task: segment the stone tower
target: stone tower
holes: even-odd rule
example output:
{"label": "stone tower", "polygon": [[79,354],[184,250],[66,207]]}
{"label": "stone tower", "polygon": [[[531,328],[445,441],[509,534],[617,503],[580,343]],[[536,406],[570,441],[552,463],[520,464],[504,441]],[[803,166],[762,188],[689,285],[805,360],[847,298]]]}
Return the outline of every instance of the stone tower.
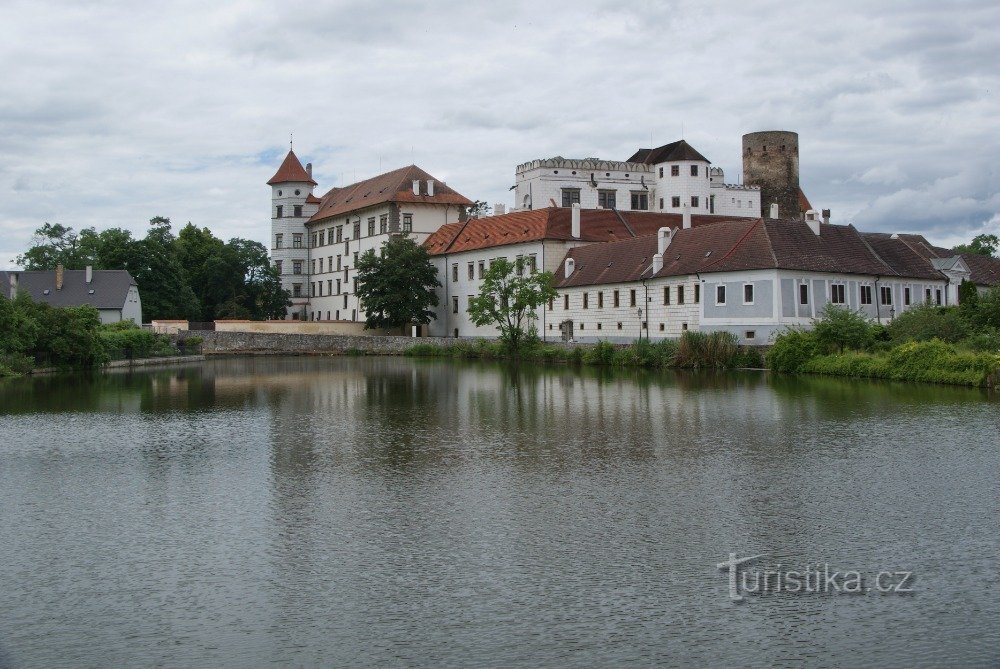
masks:
{"label": "stone tower", "polygon": [[779,208],[778,217],[785,219],[801,219],[799,172],[799,150],[797,133],[786,131],[762,131],[745,134],[742,139],[744,181],[745,185],[755,185],[761,188],[761,212],[764,217],[770,216],[770,208],[773,203],[777,203]]}

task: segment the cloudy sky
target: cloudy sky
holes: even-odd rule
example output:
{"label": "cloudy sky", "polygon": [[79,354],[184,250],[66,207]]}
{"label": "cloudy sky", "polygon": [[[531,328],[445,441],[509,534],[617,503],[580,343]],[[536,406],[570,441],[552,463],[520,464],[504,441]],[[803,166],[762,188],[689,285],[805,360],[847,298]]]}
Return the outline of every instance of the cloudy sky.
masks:
{"label": "cloudy sky", "polygon": [[44,221],[80,228],[123,226],[141,235],[153,215],[209,227],[222,239],[238,236],[267,241],[269,226],[269,191],[265,184],[285,153],[292,132],[297,155],[313,164],[320,191],[415,162],[471,199],[508,203],[516,163],[552,155],[625,159],[638,148],[685,138],[735,181],[740,177],[740,139],[745,131],[787,129],[800,133],[801,183],[816,208],[832,208],[834,221],[871,230],[919,232],[947,246],[982,232],[1000,232],[1000,3],[843,0],[827,3],[683,1],[464,2],[263,2],[3,1],[0,5],[0,54],[4,69],[0,116],[0,269],[9,268]]}

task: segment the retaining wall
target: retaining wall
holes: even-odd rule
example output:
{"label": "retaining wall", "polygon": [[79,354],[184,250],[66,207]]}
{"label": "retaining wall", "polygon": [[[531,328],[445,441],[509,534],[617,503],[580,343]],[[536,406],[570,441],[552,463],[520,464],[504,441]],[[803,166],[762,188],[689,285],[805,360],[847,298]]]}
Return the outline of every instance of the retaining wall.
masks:
{"label": "retaining wall", "polygon": [[314,353],[319,352],[342,353],[352,349],[374,354],[398,355],[411,346],[421,343],[443,345],[455,344],[456,340],[452,338],[355,335],[302,334],[246,332],[204,331],[197,334],[203,338],[202,350],[206,354],[237,353]]}

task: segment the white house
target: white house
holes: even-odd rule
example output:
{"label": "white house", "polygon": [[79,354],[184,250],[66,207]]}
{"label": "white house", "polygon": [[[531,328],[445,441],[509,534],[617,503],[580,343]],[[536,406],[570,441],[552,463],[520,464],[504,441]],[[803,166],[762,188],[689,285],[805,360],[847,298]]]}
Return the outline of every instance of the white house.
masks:
{"label": "white house", "polygon": [[272,260],[281,277],[283,287],[291,293],[293,305],[289,309],[288,318],[305,320],[364,321],[365,317],[355,291],[357,259],[369,249],[378,250],[389,235],[404,233],[421,243],[442,226],[458,221],[472,202],[415,165],[397,169],[347,186],[332,188],[321,197],[313,195],[314,182],[309,164],[305,168],[290,150],[278,171],[268,182],[272,189]]}
{"label": "white house", "polygon": [[688,207],[694,214],[757,217],[761,215],[760,186],[725,184],[723,169],[711,166],[708,160],[683,139],[654,149],[640,149],[626,161],[609,161],[596,158],[567,159],[560,156],[530,161],[517,166],[515,173],[515,209],[524,210],[580,204],[583,209],[608,209],[681,213]]}
{"label": "white house", "polygon": [[0,284],[5,290],[0,291],[0,296],[14,298],[18,291],[24,291],[37,302],[43,302],[55,307],[90,305],[97,308],[102,324],[130,320],[137,324],[142,324],[142,308],[138,285],[126,270],[94,270],[89,266],[83,270],[64,270],[60,265],[56,270],[36,271],[0,272]]}

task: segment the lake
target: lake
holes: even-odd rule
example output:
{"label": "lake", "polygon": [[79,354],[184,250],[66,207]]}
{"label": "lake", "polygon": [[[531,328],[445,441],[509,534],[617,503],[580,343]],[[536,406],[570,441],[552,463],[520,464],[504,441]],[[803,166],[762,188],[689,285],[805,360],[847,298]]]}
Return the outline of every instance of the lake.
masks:
{"label": "lake", "polygon": [[0,381],[0,667],[185,667],[328,666],[367,667],[858,666],[996,666],[1000,661],[1000,448],[1000,399],[981,390],[746,373],[692,373],[581,369],[373,357],[259,357],[216,359],[187,366],[125,373],[56,376]]}

